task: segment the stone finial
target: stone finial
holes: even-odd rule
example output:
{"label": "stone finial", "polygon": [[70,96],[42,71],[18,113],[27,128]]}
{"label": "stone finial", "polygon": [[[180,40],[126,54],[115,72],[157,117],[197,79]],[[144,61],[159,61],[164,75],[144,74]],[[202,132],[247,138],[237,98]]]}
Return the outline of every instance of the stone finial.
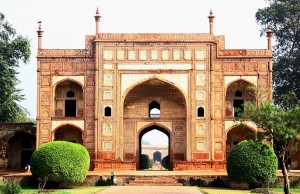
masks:
{"label": "stone finial", "polygon": [[209,13],[211,15],[208,16],[209,20],[209,33],[212,34],[213,34],[213,24],[215,16],[214,17],[213,13],[211,9]]}
{"label": "stone finial", "polygon": [[42,49],[42,36],[44,31],[42,29],[41,25],[42,21],[39,21],[38,24],[39,25],[38,28],[37,32],[38,36],[38,49]]}
{"label": "stone finial", "polygon": [[272,38],[273,32],[271,27],[270,25],[267,29],[267,33],[266,31],[267,35],[268,41],[268,48],[269,50],[272,49]]}
{"label": "stone finial", "polygon": [[96,27],[96,34],[99,34],[99,25],[100,27],[99,23],[100,25],[100,20],[101,16],[99,14],[99,10],[97,6],[96,15],[93,17],[95,17]]}

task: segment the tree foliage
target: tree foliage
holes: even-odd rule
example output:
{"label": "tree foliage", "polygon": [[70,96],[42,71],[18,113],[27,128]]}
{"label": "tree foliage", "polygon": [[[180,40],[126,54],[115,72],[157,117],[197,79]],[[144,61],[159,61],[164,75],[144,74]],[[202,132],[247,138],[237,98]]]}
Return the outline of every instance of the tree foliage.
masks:
{"label": "tree foliage", "polygon": [[250,185],[261,186],[266,183],[270,182],[274,182],[276,179],[277,168],[278,164],[277,162],[277,158],[272,147],[271,147],[265,143],[261,142],[257,142],[252,140],[245,140],[236,145],[231,151],[228,158],[227,163],[227,173],[231,180],[238,182],[246,182],[250,184]]}
{"label": "tree foliage", "polygon": [[166,169],[170,169],[170,159],[168,154],[167,156],[163,157],[162,162],[162,166]]}
{"label": "tree foliage", "polygon": [[86,148],[79,144],[63,141],[55,141],[43,145],[33,153],[31,160],[31,171],[33,176],[42,179],[47,178],[47,180],[57,182],[63,181],[72,182],[83,182],[85,179],[89,168],[90,162],[90,158]]}
{"label": "tree foliage", "polygon": [[140,168],[141,170],[150,168],[150,159],[148,155],[146,154],[141,154],[140,157]]}
{"label": "tree foliage", "polygon": [[284,179],[284,192],[289,194],[289,183],[287,170],[286,165],[287,158],[286,157],[286,152],[290,147],[292,145],[299,141],[298,136],[300,129],[300,106],[294,106],[293,108],[287,109],[277,106],[270,102],[261,102],[260,106],[257,106],[251,103],[244,103],[245,110],[243,116],[250,119],[253,122],[263,131],[265,136],[273,145],[273,147],[278,158],[279,166],[282,171]]}
{"label": "tree foliage", "polygon": [[298,99],[298,104],[300,99],[300,56],[300,0],[266,0],[269,6],[258,10],[256,14],[256,20],[262,27],[262,32],[265,32],[268,26],[272,27],[276,42],[274,49],[274,63],[273,67],[274,75],[273,73],[275,103],[280,104],[281,106],[282,101],[279,97],[283,94],[290,92],[295,92]]}
{"label": "tree foliage", "polygon": [[28,39],[22,36],[17,35],[15,29],[5,20],[5,16],[0,11],[0,97],[0,122],[18,122],[22,121],[26,115],[23,108],[18,104],[18,101],[22,100],[23,96],[20,89],[17,89],[17,85],[19,82],[17,78],[17,69],[19,66],[19,62],[22,61],[25,63],[29,62],[30,54],[30,43]]}

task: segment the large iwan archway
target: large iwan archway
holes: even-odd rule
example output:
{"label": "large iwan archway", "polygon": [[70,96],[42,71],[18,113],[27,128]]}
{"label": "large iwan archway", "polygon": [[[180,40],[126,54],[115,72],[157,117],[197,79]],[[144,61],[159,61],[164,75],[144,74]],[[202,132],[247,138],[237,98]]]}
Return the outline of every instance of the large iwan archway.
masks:
{"label": "large iwan archway", "polygon": [[[124,98],[123,111],[123,124],[124,161],[131,161],[136,167],[136,169],[140,169],[141,141],[142,136],[148,132],[155,129],[165,134],[169,137],[168,158],[169,170],[172,170],[174,162],[178,161],[180,162],[186,160],[186,141],[187,137],[186,130],[186,120],[187,114],[186,99],[182,91],[173,84],[163,80],[155,78],[153,78],[136,85],[127,92]],[[158,148],[153,151],[160,151]]]}

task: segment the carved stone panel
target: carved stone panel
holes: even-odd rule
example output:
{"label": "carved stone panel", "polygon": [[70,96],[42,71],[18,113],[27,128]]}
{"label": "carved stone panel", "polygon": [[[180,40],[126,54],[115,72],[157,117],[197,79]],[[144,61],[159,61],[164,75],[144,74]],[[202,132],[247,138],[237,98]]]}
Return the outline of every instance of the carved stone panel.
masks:
{"label": "carved stone panel", "polygon": [[123,131],[124,137],[124,153],[135,153],[135,122],[133,121],[125,121],[124,124],[124,133]]}
{"label": "carved stone panel", "polygon": [[103,149],[106,150],[112,150],[113,146],[112,144],[114,143],[111,141],[107,141],[103,140]]}
{"label": "carved stone panel", "polygon": [[139,60],[147,60],[147,51],[145,50],[139,50]]}
{"label": "carved stone panel", "polygon": [[151,60],[158,60],[158,50],[151,50]]}
{"label": "carved stone panel", "polygon": [[103,86],[112,86],[113,84],[113,75],[109,74],[104,74],[103,77]]}
{"label": "carved stone panel", "polygon": [[176,49],[174,49],[173,52],[173,60],[180,60],[181,58],[181,57],[180,54],[181,56],[180,50]]}
{"label": "carved stone panel", "polygon": [[112,136],[112,124],[106,123],[104,125],[103,123],[103,128],[102,135],[105,136]]}
{"label": "carved stone panel", "polygon": [[184,50],[184,59],[187,60],[191,60],[192,58],[192,50]]}
{"label": "carved stone panel", "polygon": [[118,50],[117,53],[117,60],[124,60],[125,58],[125,51],[123,50]]}
{"label": "carved stone panel", "polygon": [[111,50],[104,50],[103,53],[103,59],[106,60],[113,60],[113,51]]}
{"label": "carved stone panel", "polygon": [[198,60],[204,60],[205,58],[205,51],[203,50],[195,50],[195,59]]}
{"label": "carved stone panel", "polygon": [[104,100],[108,100],[112,99],[113,95],[112,97],[112,91],[103,91],[103,98]]}
{"label": "carved stone panel", "polygon": [[203,124],[197,124],[196,127],[196,136],[201,136],[205,135],[206,131],[205,133],[205,125]]}
{"label": "carved stone panel", "polygon": [[199,86],[205,86],[205,74],[197,74],[196,77],[196,85]]}
{"label": "carved stone panel", "polygon": [[200,101],[204,101],[205,99],[205,91],[196,91],[196,100]]}
{"label": "carved stone panel", "polygon": [[169,55],[169,50],[162,50],[162,60],[169,60],[170,54]]}

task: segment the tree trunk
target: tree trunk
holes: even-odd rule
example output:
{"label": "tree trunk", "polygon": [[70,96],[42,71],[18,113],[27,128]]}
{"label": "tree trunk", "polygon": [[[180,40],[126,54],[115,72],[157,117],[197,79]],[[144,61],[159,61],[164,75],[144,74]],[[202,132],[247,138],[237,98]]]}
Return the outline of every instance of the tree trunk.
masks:
{"label": "tree trunk", "polygon": [[287,169],[285,164],[284,157],[280,156],[279,159],[279,164],[282,171],[283,176],[284,180],[284,186],[283,184],[284,189],[284,193],[286,194],[290,194],[290,185],[288,175]]}

